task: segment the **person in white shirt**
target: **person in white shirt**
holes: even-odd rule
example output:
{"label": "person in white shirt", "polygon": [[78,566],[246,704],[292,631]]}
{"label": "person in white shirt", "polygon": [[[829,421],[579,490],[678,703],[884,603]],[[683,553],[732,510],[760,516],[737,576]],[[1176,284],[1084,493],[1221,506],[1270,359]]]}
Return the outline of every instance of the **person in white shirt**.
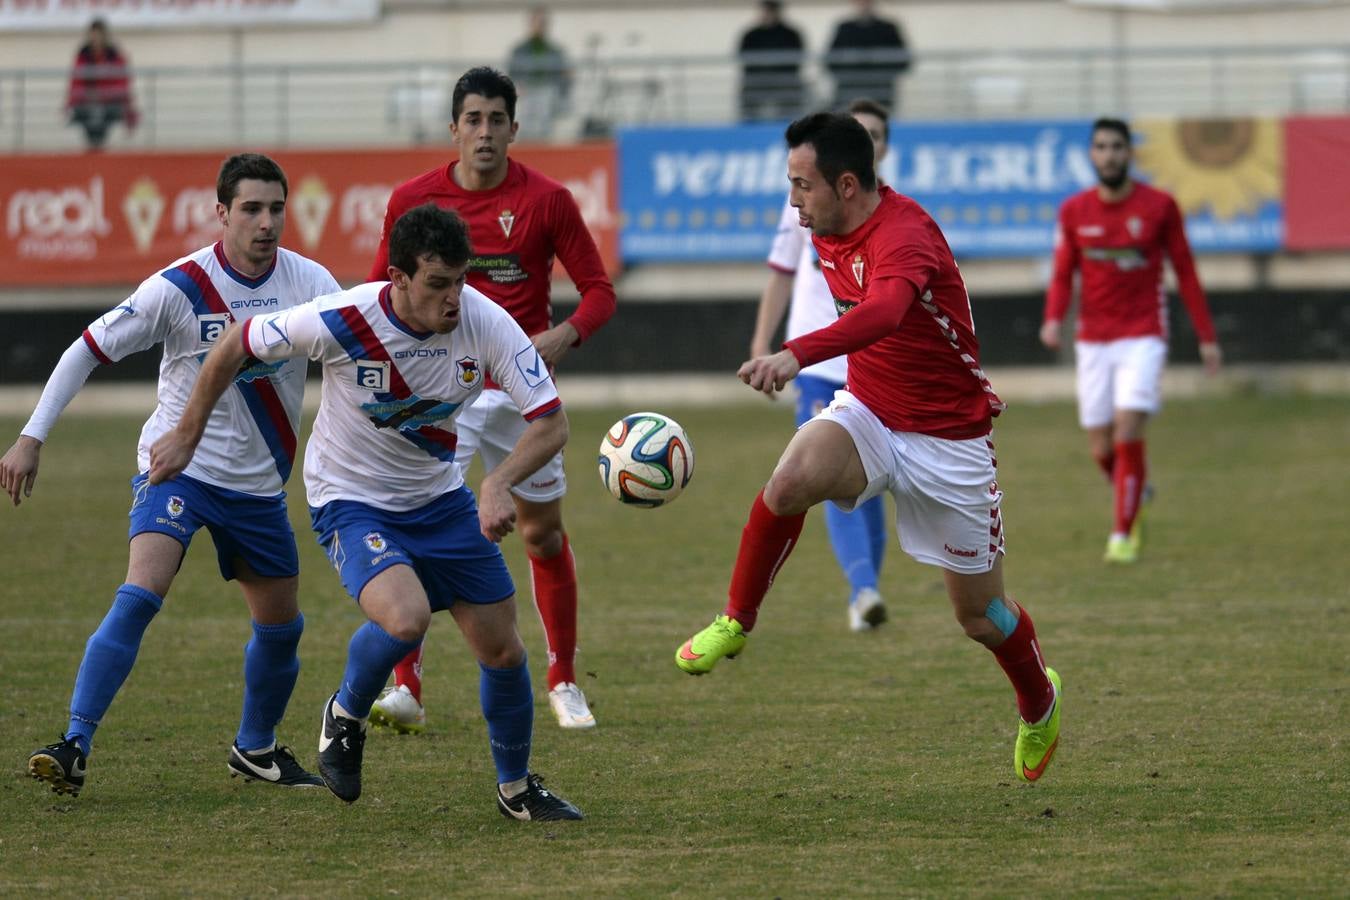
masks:
{"label": "person in white shirt", "polygon": [[193,464],[172,480],[149,483],[150,445],[180,417],[206,353],[240,313],[289,308],[340,288],[324,267],[278,246],[284,229],[288,185],[281,167],[265,156],[245,152],[225,159],[217,179],[217,214],[224,231],[220,241],[180,259],[148,278],[124,301],[92,323],[61,357],[20,437],[0,461],[0,482],[16,507],[31,491],[38,472],[40,451],[58,417],[95,368],[162,343],[157,406],[142,430],[132,493],[128,572],[106,617],[88,641],[75,682],[68,726],[59,740],[30,754],[27,771],[59,793],[80,794],[94,731],[133,667],[145,629],[163,604],[194,533],[205,526],[211,533],[223,578],[238,582],[252,617],[253,635],[245,650],[243,714],[228,760],[230,774],[285,786],[322,787],[322,780],[302,768],[288,748],[276,744],[275,731],[284,714],[300,668],[297,650],[304,623],[298,604],[298,557],[282,491],[294,459],[306,369],[298,363],[257,364],[231,374],[230,389],[205,422],[201,448]]}
{"label": "person in white shirt", "polygon": [[[786,201],[767,261],[771,272],[760,299],[755,330],[750,344],[750,359],[774,353],[770,343],[787,312],[786,341],[830,325],[839,315],[821,269],[808,229],[800,224],[798,211]],[[884,499],[877,495],[848,513],[831,504],[824,505],[827,533],[838,564],[849,584],[848,617],[851,630],[868,631],[887,620],[887,609],[877,587],[887,539]],[[794,379],[797,390],[796,423],[799,428],[828,406],[847,381],[847,360],[841,356],[807,367]],[[859,99],[850,103],[847,110],[867,131],[873,142],[875,164],[878,168],[888,149],[888,116],[886,108],[873,100]]]}
{"label": "person in white shirt", "polygon": [[[151,482],[172,478],[190,464],[212,408],[241,364],[251,358],[270,363],[307,357],[323,364],[323,394],[305,460],[305,481],[314,529],[346,588],[369,619],[352,636],[341,686],[324,705],[318,770],[332,792],[349,803],[360,797],[363,749],[369,712],[396,663],[421,643],[434,610],[449,610],[479,662],[481,703],[498,780],[497,807],[507,817],[523,820],[581,819],[577,807],[545,789],[529,768],[534,700],[524,646],[517,631],[514,586],[496,543],[513,530],[516,512],[510,491],[565,445],[569,425],[547,367],[509,312],[464,283],[471,253],[467,227],[458,214],[427,203],[400,216],[390,233],[389,281],[368,283],[291,310],[259,315],[228,331],[210,355],[179,423],[151,448]],[[456,459],[455,417],[481,394],[488,375],[507,393],[529,423],[514,448],[483,480],[477,505]]]}

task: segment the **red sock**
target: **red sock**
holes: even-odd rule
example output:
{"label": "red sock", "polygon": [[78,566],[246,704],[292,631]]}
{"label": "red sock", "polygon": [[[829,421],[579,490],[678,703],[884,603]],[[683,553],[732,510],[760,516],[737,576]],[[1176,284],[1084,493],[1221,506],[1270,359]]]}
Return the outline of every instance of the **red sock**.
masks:
{"label": "red sock", "polygon": [[1016,628],[1003,642],[991,651],[1015,688],[1020,717],[1028,723],[1036,723],[1049,711],[1054,698],[1053,687],[1046,673],[1033,622],[1025,610],[1012,601],[1003,600],[1017,607],[1020,615]]}
{"label": "red sock", "polygon": [[1113,451],[1109,451],[1104,455],[1098,455],[1094,454],[1094,459],[1105,475],[1108,482],[1114,482],[1114,471],[1116,459],[1116,455]]}
{"label": "red sock", "polygon": [[550,690],[564,682],[575,682],[574,660],[576,649],[577,617],[577,584],[574,559],[567,536],[564,534],[561,554],[549,559],[529,556],[535,602],[545,632],[548,654],[547,684]]}
{"label": "red sock", "polygon": [[759,608],[779,569],[793,548],[803,526],[805,513],[781,517],[773,513],[764,502],[762,489],[753,502],[748,521],[743,530],[741,541],[729,588],[729,599],[724,613],[738,621],[745,632],[751,631],[754,626]]}
{"label": "red sock", "polygon": [[421,704],[422,676],[422,663],[423,645],[419,643],[417,647],[395,665],[394,672],[395,684],[406,686],[417,701]]}
{"label": "red sock", "polygon": [[1115,446],[1116,465],[1114,471],[1115,501],[1115,518],[1114,531],[1123,534],[1129,534],[1137,515],[1146,479],[1145,445],[1143,440],[1118,442]]}

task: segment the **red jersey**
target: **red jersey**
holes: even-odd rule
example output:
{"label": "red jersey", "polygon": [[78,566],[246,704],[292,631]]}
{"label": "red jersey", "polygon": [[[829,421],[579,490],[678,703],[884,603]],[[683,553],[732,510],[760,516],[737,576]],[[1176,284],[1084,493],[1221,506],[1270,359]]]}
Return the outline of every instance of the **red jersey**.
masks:
{"label": "red jersey", "polygon": [[882,186],[880,205],[859,228],[844,236],[812,236],[825,278],[841,317],[835,323],[786,343],[804,366],[848,350],[848,388],[891,430],[917,432],[950,439],[965,439],[988,434],[992,418],[1004,408],[980,366],[969,299],[962,278],[943,234],[930,216],[914,201]]}
{"label": "red jersey", "polygon": [[382,281],[388,278],[388,237],[393,224],[405,212],[428,201],[459,213],[467,223],[473,251],[467,282],[506,309],[529,337],[552,327],[551,277],[556,254],[581,295],[581,303],[569,320],[583,342],[614,314],[616,297],[595,243],[570,192],[563,185],[509,158],[507,176],[497,188],[479,191],[466,190],[454,182],[452,171],[457,162],[435,169],[398,186],[389,199],[379,247],[369,280]]}
{"label": "red jersey", "polygon": [[1200,342],[1214,342],[1215,333],[1204,293],[1198,279],[1179,208],[1168,193],[1137,182],[1129,194],[1119,202],[1102,201],[1095,187],[1071,196],[1062,204],[1056,236],[1054,272],[1045,303],[1045,320],[1061,321],[1072,302],[1074,270],[1081,270],[1081,301],[1077,324],[1077,340],[1099,342],[1150,335],[1167,335],[1167,300],[1163,280],[1162,262],[1164,251],[1170,259],[1179,284],[1180,292]]}

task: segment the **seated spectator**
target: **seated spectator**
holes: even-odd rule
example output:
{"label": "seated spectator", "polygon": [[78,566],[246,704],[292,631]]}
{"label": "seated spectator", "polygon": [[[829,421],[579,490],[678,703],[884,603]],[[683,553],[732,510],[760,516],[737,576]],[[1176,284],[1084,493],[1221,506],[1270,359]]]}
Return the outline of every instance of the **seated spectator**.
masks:
{"label": "seated spectator", "polygon": [[517,120],[520,124],[519,135],[523,140],[545,140],[551,137],[555,120],[563,112],[569,97],[571,76],[565,52],[548,38],[548,16],[546,7],[542,5],[530,9],[527,37],[512,50],[508,65],[509,75],[519,90]]}

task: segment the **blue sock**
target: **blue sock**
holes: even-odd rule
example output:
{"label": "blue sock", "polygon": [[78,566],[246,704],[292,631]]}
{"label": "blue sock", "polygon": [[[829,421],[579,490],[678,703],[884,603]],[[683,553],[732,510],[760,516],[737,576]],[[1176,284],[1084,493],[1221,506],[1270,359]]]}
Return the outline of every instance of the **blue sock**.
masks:
{"label": "blue sock", "polygon": [[392,636],[373,621],[368,621],[354,632],[349,645],[348,659],[342,685],[337,695],[338,703],[354,717],[364,719],[369,715],[370,710],[389,677],[396,663],[418,646],[422,641],[404,641]]}
{"label": "blue sock", "polygon": [[879,579],[888,539],[885,514],[886,508],[883,496],[879,495],[869,500],[856,510],[856,514],[865,518],[870,544],[871,555],[874,573]]}
{"label": "blue sock", "polygon": [[533,694],[527,662],[523,660],[517,667],[504,669],[492,668],[480,663],[480,702],[487,725],[490,746],[500,785],[525,778],[528,773],[533,723]]}
{"label": "blue sock", "polygon": [[109,612],[87,642],[84,656],[78,671],[70,705],[70,719],[66,737],[77,742],[84,753],[89,753],[96,728],[134,665],[142,637],[150,622],[162,606],[162,598],[150,591],[130,584],[123,584],[118,589]]}
{"label": "blue sock", "polygon": [[275,729],[283,717],[300,670],[297,648],[304,628],[304,616],[299,615],[289,623],[266,625],[253,622],[253,637],[244,647],[244,691],[243,710],[236,743],[241,750],[254,751],[268,748],[275,740]]}
{"label": "blue sock", "polygon": [[834,555],[850,586],[850,599],[864,588],[876,589],[878,578],[877,566],[874,561],[873,538],[869,533],[868,520],[861,508],[849,513],[844,512],[831,503],[825,503],[826,525]]}

